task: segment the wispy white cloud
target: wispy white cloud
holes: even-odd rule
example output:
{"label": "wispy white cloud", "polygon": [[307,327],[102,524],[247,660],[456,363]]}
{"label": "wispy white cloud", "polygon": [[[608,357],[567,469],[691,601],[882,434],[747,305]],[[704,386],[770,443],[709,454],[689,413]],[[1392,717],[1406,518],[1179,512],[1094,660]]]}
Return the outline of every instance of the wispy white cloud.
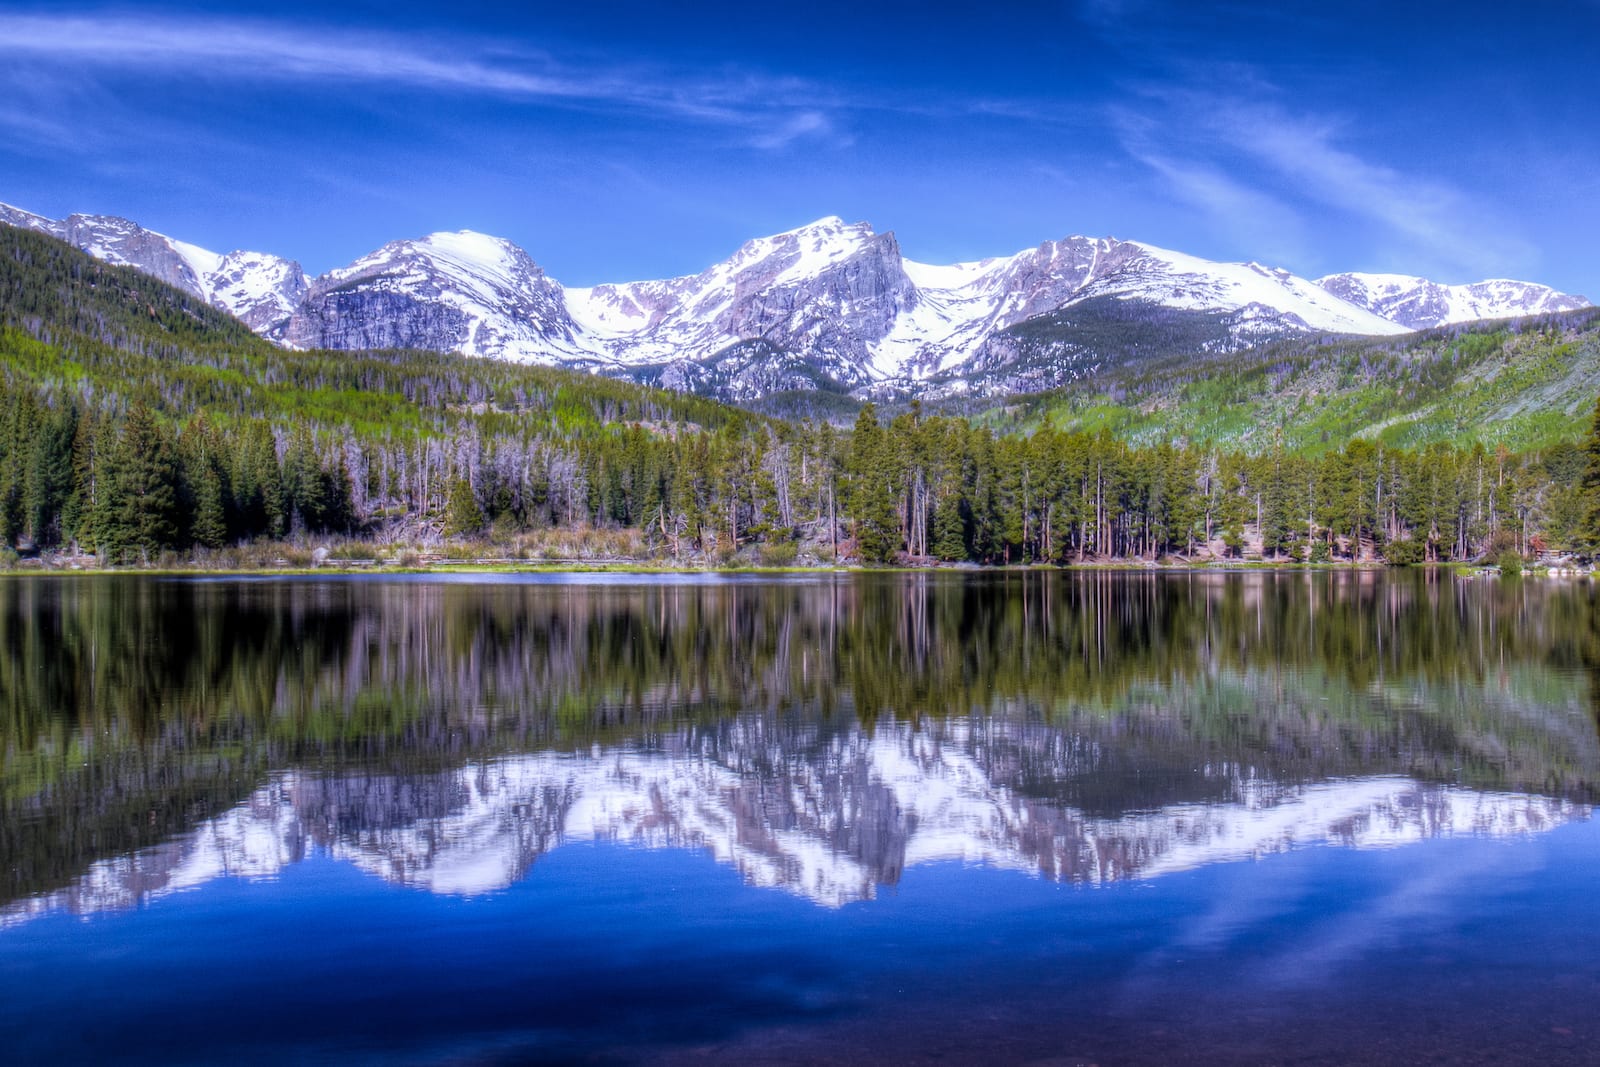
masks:
{"label": "wispy white cloud", "polygon": [[1337,118],[1293,111],[1280,104],[1272,87],[1249,70],[1211,79],[1232,85],[1230,92],[1163,87],[1137,92],[1137,105],[1122,104],[1109,109],[1124,151],[1160,178],[1174,195],[1207,211],[1223,224],[1232,219],[1247,236],[1294,259],[1309,266],[1308,235],[1337,226],[1354,226],[1369,234],[1376,256],[1391,267],[1450,274],[1455,281],[1518,270],[1534,262],[1536,250],[1491,208],[1462,189],[1430,175],[1408,172],[1356,149],[1357,131]]}
{"label": "wispy white cloud", "polygon": [[18,82],[23,68],[69,68],[81,73],[132,72],[171,78],[308,83],[356,83],[444,93],[475,94],[554,105],[629,110],[745,130],[745,142],[762,147],[778,147],[832,125],[820,109],[829,106],[829,93],[802,80],[731,70],[706,73],[556,59],[545,53],[507,50],[503,45],[466,41],[422,42],[412,37],[294,26],[256,20],[185,20],[71,16],[0,15],[0,40]]}
{"label": "wispy white cloud", "polygon": [[1493,273],[1510,263],[1524,263],[1533,256],[1533,248],[1494,216],[1493,211],[1463,191],[1437,179],[1410,173],[1366,158],[1338,142],[1338,126],[1257,103],[1213,106],[1211,128],[1240,152],[1260,162],[1298,189],[1305,197],[1375,224],[1396,240],[1436,260],[1478,274]]}
{"label": "wispy white cloud", "polygon": [[460,57],[431,56],[410,51],[393,42],[302,33],[253,22],[183,22],[122,18],[59,17],[17,15],[0,17],[0,35],[13,59],[32,58],[107,66],[238,77],[313,78],[376,81],[535,95],[573,96],[579,89],[556,78],[494,67]]}
{"label": "wispy white cloud", "polygon": [[1172,154],[1161,144],[1160,131],[1151,123],[1131,113],[1114,108],[1113,117],[1125,152],[1160,178],[1173,196],[1206,215],[1213,227],[1250,247],[1252,256],[1279,263],[1304,261],[1310,256],[1306,222],[1295,209],[1278,196],[1234,178],[1218,166]]}
{"label": "wispy white cloud", "polygon": [[70,120],[73,113],[115,115],[122,105],[114,95],[105,93],[92,83],[63,71],[34,70],[23,71],[8,63],[0,63],[0,128],[10,134],[16,147],[26,145],[55,150],[60,149],[86,151],[103,147],[96,131]]}
{"label": "wispy white cloud", "polygon": [[0,128],[8,131],[22,143],[54,149],[78,148],[82,145],[82,134],[68,124],[49,118],[47,114],[11,100],[0,102]]}
{"label": "wispy white cloud", "polygon": [[834,132],[833,124],[826,115],[817,111],[807,111],[798,113],[776,125],[773,129],[757,135],[750,140],[757,147],[771,149],[783,148],[798,140],[830,137]]}

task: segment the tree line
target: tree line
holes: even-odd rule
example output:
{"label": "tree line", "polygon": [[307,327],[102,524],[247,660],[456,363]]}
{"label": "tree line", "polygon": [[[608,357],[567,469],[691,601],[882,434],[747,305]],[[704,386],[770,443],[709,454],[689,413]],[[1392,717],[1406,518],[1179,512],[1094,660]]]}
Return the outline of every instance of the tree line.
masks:
{"label": "tree line", "polygon": [[926,417],[914,408],[887,420],[869,403],[848,433],[824,423],[737,422],[712,430],[682,422],[665,428],[625,422],[567,434],[546,419],[475,419],[436,433],[363,437],[345,427],[253,419],[174,418],[142,399],[116,410],[0,384],[0,539],[15,549],[73,548],[125,563],[168,550],[221,547],[255,540],[409,532],[465,539],[552,527],[636,529],[659,556],[724,558],[755,545],[771,561],[806,553],[878,563],[902,560],[1005,564],[1250,557],[1278,560],[1464,561],[1551,551],[1588,552],[1595,546],[1596,438],[1523,454],[1439,445],[1406,451],[1359,440],[1317,457],[1276,448],[1259,456],[1188,445],[1131,446],[1110,435],[1043,429],[1028,436],[1004,436],[960,418]]}

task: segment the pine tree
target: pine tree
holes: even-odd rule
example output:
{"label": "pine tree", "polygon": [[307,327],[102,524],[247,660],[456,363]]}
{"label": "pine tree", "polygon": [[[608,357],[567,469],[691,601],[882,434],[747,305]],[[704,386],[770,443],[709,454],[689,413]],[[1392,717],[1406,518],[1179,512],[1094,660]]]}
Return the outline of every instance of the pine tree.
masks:
{"label": "pine tree", "polygon": [[116,448],[116,433],[110,419],[97,416],[91,408],[80,418],[73,445],[73,488],[66,505],[64,521],[64,535],[86,550],[99,552],[101,531],[107,515],[105,499],[112,492],[109,471]]}
{"label": "pine tree", "polygon": [[229,530],[227,510],[229,491],[220,435],[202,415],[184,433],[181,450],[186,500],[190,515],[189,536],[197,545],[218,549],[227,543]]}
{"label": "pine tree", "polygon": [[891,561],[900,548],[899,523],[895,512],[894,489],[886,434],[876,418],[876,406],[869,402],[861,410],[852,435],[846,469],[850,484],[850,511],[855,520],[858,549],[863,560],[878,563]]}
{"label": "pine tree", "polygon": [[351,480],[344,460],[341,455],[336,460],[332,469],[322,472],[324,508],[322,518],[322,528],[327,531],[348,533],[355,523],[355,512],[351,488]]}
{"label": "pine tree", "polygon": [[252,422],[243,434],[236,449],[231,481],[234,491],[240,533],[246,537],[281,537],[287,528],[285,499],[282,471],[278,460],[274,438],[269,427],[264,422]]}
{"label": "pine tree", "polygon": [[1583,487],[1587,505],[1587,516],[1584,546],[1592,556],[1600,553],[1600,399],[1597,399],[1590,431],[1585,442],[1588,464],[1583,480]]}
{"label": "pine tree", "polygon": [[327,485],[309,433],[302,430],[293,438],[285,455],[282,467],[284,497],[291,523],[306,529],[317,530],[325,529],[328,508]]}
{"label": "pine tree", "polygon": [[29,395],[17,396],[0,396],[4,420],[0,427],[0,542],[13,547],[25,530],[25,494],[32,440],[37,420],[33,400]]}
{"label": "pine tree", "polygon": [[68,404],[64,409],[45,420],[35,441],[28,473],[25,500],[29,528],[36,542],[44,547],[60,543],[65,525],[64,513],[73,490],[73,448],[78,429],[78,410],[75,404]]}
{"label": "pine tree", "polygon": [[148,407],[140,401],[129,411],[119,440],[107,468],[111,491],[101,499],[102,523],[100,534],[101,548],[114,558],[125,559],[174,546],[177,534],[177,466],[169,438]]}
{"label": "pine tree", "polygon": [[451,481],[444,520],[443,532],[446,537],[471,537],[481,533],[485,523],[484,515],[466,477],[459,476]]}
{"label": "pine tree", "polygon": [[963,560],[968,556],[965,523],[961,510],[961,499],[958,493],[952,492],[939,499],[934,508],[932,552],[937,559],[948,562]]}
{"label": "pine tree", "polygon": [[195,510],[191,533],[195,543],[210,548],[221,548],[227,543],[227,526],[223,487],[219,471],[207,463],[195,472],[193,481]]}

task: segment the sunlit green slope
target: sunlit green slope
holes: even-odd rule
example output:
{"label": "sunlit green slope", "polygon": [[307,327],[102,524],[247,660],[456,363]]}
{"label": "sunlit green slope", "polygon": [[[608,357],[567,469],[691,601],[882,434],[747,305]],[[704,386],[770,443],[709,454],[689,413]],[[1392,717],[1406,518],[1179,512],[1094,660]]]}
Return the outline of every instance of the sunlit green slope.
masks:
{"label": "sunlit green slope", "polygon": [[1519,451],[1577,437],[1586,429],[1600,388],[1600,308],[1549,316],[1447,328],[1396,338],[1282,342],[1231,354],[1174,354],[1100,371],[1062,389],[1021,398],[986,412],[983,419],[998,428],[1030,429],[1047,424],[1066,429],[1109,430],[1131,442],[1185,441],[1253,451],[1268,450],[1279,437],[1290,451],[1313,454],[1339,448],[1355,437],[1409,449],[1436,441],[1465,446],[1478,441]]}

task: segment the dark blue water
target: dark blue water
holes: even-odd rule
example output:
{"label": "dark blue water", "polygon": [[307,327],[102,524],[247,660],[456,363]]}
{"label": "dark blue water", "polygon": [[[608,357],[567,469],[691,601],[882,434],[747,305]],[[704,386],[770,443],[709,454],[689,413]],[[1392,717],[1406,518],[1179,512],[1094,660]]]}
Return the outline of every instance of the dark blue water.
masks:
{"label": "dark blue water", "polygon": [[[543,589],[357,582],[330,601],[326,586],[277,587],[266,604],[244,587],[26,590],[7,617],[7,896],[0,918],[0,1044],[7,1062],[780,1063],[1594,1063],[1600,1054],[1600,832],[1590,818],[1597,746],[1588,672],[1570,626],[1592,609],[1573,590],[1377,589],[1399,615],[1384,624],[1356,586],[1174,589],[1093,591],[882,579],[703,588]],[[149,659],[175,617],[209,619],[251,630],[181,664]],[[27,626],[123,661],[114,670],[40,687],[65,650]],[[939,713],[862,692],[894,662],[909,702],[961,701]],[[1106,611],[1120,652],[1084,651],[1082,620]],[[1375,665],[1343,672],[1337,657],[1384,642]],[[153,711],[127,691],[152,684],[165,694]],[[1162,642],[1139,637],[1153,612]]]}
{"label": "dark blue water", "polygon": [[489,1063],[579,1059],[965,1059],[987,1049],[1004,1059],[1082,1058],[1085,1062],[1381,1062],[1415,1058],[1449,1062],[1593,1062],[1600,971],[1593,874],[1600,866],[1600,836],[1589,822],[1525,841],[1436,841],[1401,850],[1353,852],[1322,848],[1097,889],[1066,887],[1017,873],[937,863],[875,900],[828,911],[783,892],[752,889],[703,854],[603,845],[558,850],[513,888],[472,899],[443,898],[390,885],[319,856],[268,880],[224,878],[132,911],[90,917],[48,916],[6,934],[0,1024],[12,1061],[277,1062],[322,1059]]}

